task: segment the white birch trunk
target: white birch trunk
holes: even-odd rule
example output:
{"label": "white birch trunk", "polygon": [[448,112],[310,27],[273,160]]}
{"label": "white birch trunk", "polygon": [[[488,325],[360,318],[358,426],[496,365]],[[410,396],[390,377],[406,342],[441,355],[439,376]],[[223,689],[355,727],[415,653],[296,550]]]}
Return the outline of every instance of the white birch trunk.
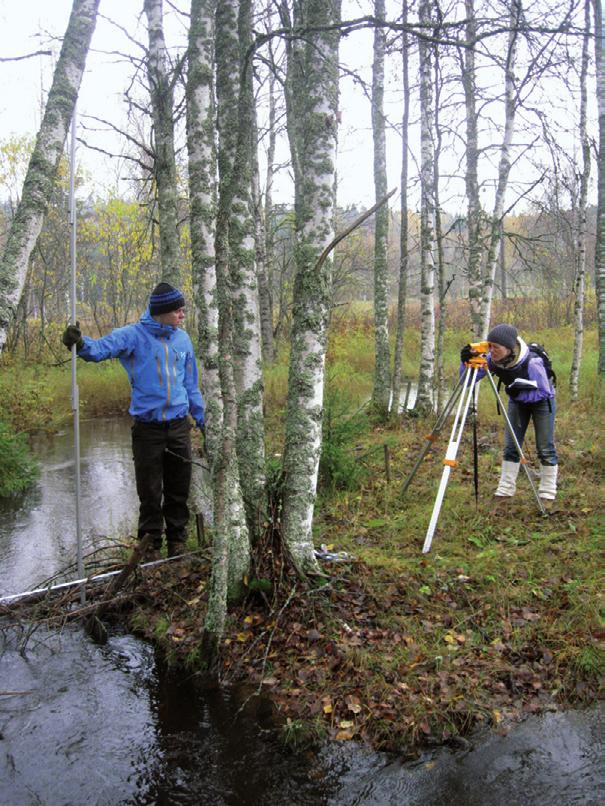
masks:
{"label": "white birch trunk", "polygon": [[[374,263],[374,317],[375,339],[375,365],[372,404],[376,412],[384,419],[388,416],[390,392],[390,355],[388,321],[388,227],[389,209],[385,203],[375,213]],[[374,55],[372,77],[372,92],[371,105],[374,158],[373,163],[375,198],[376,203],[387,195],[386,148],[384,105],[384,72],[386,37],[385,29],[378,26],[374,30]],[[385,0],[374,0],[374,16],[380,21],[385,19]]]}
{"label": "white birch trunk", "polygon": [[478,337],[481,329],[482,262],[481,233],[481,208],[478,178],[478,157],[479,153],[478,134],[478,122],[476,108],[476,83],[475,50],[476,24],[474,0],[465,0],[466,20],[466,36],[467,46],[463,49],[462,64],[462,82],[465,100],[466,140],[466,177],[468,258],[467,271],[469,304],[472,330]]}
{"label": "white birch trunk", "polygon": [[195,298],[199,316],[199,336],[202,366],[201,385],[205,403],[206,427],[206,447],[211,463],[215,456],[222,426],[222,405],[219,371],[218,328],[218,310],[215,265],[216,183],[215,111],[214,92],[214,44],[216,0],[192,0],[190,25],[187,94],[187,134],[192,264],[192,274]]}
{"label": "white birch trunk", "polygon": [[51,196],[68,129],[70,125],[84,70],[86,58],[95,26],[99,0],[74,0],[43,117],[29,164],[18,206],[10,227],[0,265],[0,353],[6,344],[7,331],[23,291],[30,257],[40,233]]}
{"label": "white birch trunk", "polygon": [[251,537],[254,541],[258,536],[265,517],[265,467],[262,356],[255,234],[252,202],[253,152],[257,147],[254,132],[254,103],[251,60],[246,58],[251,41],[251,0],[241,0],[232,4],[238,10],[238,61],[236,66],[239,96],[233,123],[236,127],[237,141],[231,187],[232,200],[229,227],[229,262],[234,324],[233,338],[234,354],[234,375],[237,393],[238,413],[237,448],[241,484]]}
{"label": "white birch trunk", "polygon": [[[421,324],[421,356],[416,408],[428,410],[432,408],[435,358],[435,320],[434,303],[435,259],[434,222],[435,218],[434,183],[434,150],[433,131],[434,125],[431,60],[431,47],[426,41],[419,39],[420,80],[420,108],[421,152],[420,174],[421,182],[421,227],[420,240],[421,283],[420,296]],[[428,28],[431,23],[431,7],[430,0],[421,0],[419,7],[419,19],[421,26]]]}
{"label": "white birch trunk", "polygon": [[598,195],[595,252],[595,280],[597,304],[597,318],[599,349],[598,368],[599,375],[605,375],[605,32],[603,26],[603,17],[601,0],[594,0],[595,34],[595,55],[597,86],[597,96],[599,123],[598,176]]}
{"label": "white birch trunk", "polygon": [[156,185],[162,279],[176,286],[182,285],[181,260],[178,226],[178,201],[174,139],[174,111],[172,78],[168,69],[166,48],[163,27],[163,0],[145,0],[144,7],[147,20],[149,47],[148,54],[148,75],[153,121],[154,141],[153,145],[154,159],[154,176]]}
{"label": "white birch trunk", "polygon": [[523,10],[521,0],[512,0],[510,8],[510,25],[505,72],[505,89],[504,96],[505,118],[503,139],[500,150],[498,178],[490,227],[490,235],[484,280],[482,289],[480,331],[478,335],[484,340],[489,330],[494,286],[500,251],[503,247],[502,240],[502,223],[505,198],[511,166],[511,151],[515,125],[517,98],[515,87],[515,71],[519,25]]}
{"label": "white birch trunk", "polygon": [[[229,244],[233,194],[232,185],[237,143],[237,131],[230,126],[232,111],[237,108],[239,80],[239,44],[237,34],[237,3],[232,0],[218,0],[216,20],[217,112],[219,127],[218,163],[219,167],[219,192],[216,228],[216,248],[215,261],[219,315],[219,367],[223,406],[223,423],[221,441],[214,466],[215,520],[218,585],[222,578],[218,572],[227,565],[227,596],[234,599],[241,590],[244,576],[248,573],[250,561],[250,542],[240,481],[236,442],[238,426],[238,413],[234,366],[234,336],[233,299],[230,287],[230,251]],[[220,565],[221,552],[229,552]]]}
{"label": "white birch trunk", "polygon": [[275,271],[275,249],[273,199],[274,178],[276,169],[275,164],[277,137],[277,131],[276,127],[277,119],[275,84],[276,80],[272,70],[269,79],[269,118],[268,122],[269,128],[267,153],[266,158],[266,176],[264,200],[265,259],[268,288],[269,312],[271,327],[271,356],[265,356],[265,360],[274,361],[276,350],[274,340],[274,316],[273,293],[273,282]]}
{"label": "white birch trunk", "polygon": [[434,46],[434,84],[435,88],[434,117],[435,144],[433,181],[435,206],[435,226],[436,262],[439,314],[436,338],[436,408],[437,412],[441,412],[444,401],[445,391],[444,348],[447,317],[447,305],[446,298],[447,290],[445,274],[444,242],[442,220],[440,205],[440,163],[443,137],[440,120],[440,116],[442,81],[438,46]]}
{"label": "white birch trunk", "polygon": [[[400,201],[401,210],[400,215],[400,248],[397,317],[392,384],[392,414],[397,417],[399,410],[399,403],[401,398],[403,353],[404,345],[407,292],[408,258],[408,199],[407,195],[408,175],[408,154],[409,144],[408,135],[410,104],[409,69],[409,40],[405,29],[402,38],[402,74],[403,96],[402,131],[402,155]],[[406,27],[408,19],[408,0],[403,0],[402,7],[402,25]]]}
{"label": "white birch trunk", "polygon": [[273,359],[273,322],[271,293],[267,268],[268,259],[267,254],[267,235],[265,229],[266,217],[264,213],[261,193],[258,156],[258,130],[255,110],[254,113],[253,165],[252,188],[252,198],[254,213],[254,223],[259,306],[262,352],[263,362],[272,363]]}
{"label": "white birch trunk", "polygon": [[[331,259],[326,259],[320,269],[316,268],[318,257],[334,237],[335,180],[338,98],[338,33],[333,31],[308,33],[304,45],[297,43],[291,48],[288,67],[288,130],[295,173],[295,202],[297,237],[296,254],[297,271],[294,292],[286,429],[284,452],[283,537],[285,546],[298,573],[302,576],[319,572],[311,536],[321,447],[325,358],[328,322],[331,299]],[[310,27],[330,26],[340,21],[340,0],[308,0],[295,3],[294,26],[304,23]]]}
{"label": "white birch trunk", "polygon": [[570,373],[570,392],[572,401],[576,402],[578,398],[578,387],[583,344],[586,260],[587,222],[587,204],[588,186],[591,168],[590,143],[587,133],[587,81],[589,61],[590,23],[590,0],[585,0],[585,34],[583,43],[580,79],[580,107],[579,136],[582,152],[583,165],[580,181],[580,190],[578,204],[577,260],[574,294],[574,345],[572,363]]}

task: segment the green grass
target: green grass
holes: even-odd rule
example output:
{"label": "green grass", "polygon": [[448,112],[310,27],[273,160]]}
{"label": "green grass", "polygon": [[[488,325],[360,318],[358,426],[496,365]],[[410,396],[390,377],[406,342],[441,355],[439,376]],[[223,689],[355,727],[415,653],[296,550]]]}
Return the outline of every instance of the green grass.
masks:
{"label": "green grass", "polygon": [[[71,418],[71,369],[69,365],[50,367],[42,365],[1,365],[0,370],[0,393],[2,397],[4,418],[17,430],[31,433],[43,431],[54,432]],[[117,361],[109,361],[98,364],[90,364],[80,361],[77,368],[77,380],[79,391],[81,416],[88,417],[127,413],[130,397],[130,388],[126,374]]]}

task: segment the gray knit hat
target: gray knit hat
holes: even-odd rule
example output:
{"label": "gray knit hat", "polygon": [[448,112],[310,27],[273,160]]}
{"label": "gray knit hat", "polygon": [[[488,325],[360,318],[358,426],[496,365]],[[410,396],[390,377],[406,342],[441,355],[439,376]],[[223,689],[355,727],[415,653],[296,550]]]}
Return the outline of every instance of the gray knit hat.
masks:
{"label": "gray knit hat", "polygon": [[487,334],[487,341],[491,343],[495,343],[503,346],[511,350],[515,348],[517,341],[518,331],[514,326],[507,324],[498,324]]}

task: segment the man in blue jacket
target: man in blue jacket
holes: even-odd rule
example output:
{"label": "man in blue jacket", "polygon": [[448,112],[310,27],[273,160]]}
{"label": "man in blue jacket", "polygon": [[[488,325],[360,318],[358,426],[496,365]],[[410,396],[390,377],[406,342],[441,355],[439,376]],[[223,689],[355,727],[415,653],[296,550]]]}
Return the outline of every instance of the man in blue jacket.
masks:
{"label": "man in blue jacket", "polygon": [[191,478],[191,464],[190,415],[200,429],[204,429],[204,402],[199,388],[197,367],[191,339],[181,328],[185,317],[185,301],[181,291],[162,281],[151,292],[148,308],[137,323],[119,328],[98,339],[82,336],[78,323],[68,326],[62,336],[63,343],[70,349],[75,343],[78,356],[86,361],[98,362],[111,358],[118,358],[128,375],[132,391],[129,413],[133,416],[132,441],[137,491],[140,502],[138,529],[138,539],[149,533],[152,537],[152,558],[158,558],[162,543],[162,534],[165,528],[168,556],[180,554],[184,548],[189,514],[187,503]]}

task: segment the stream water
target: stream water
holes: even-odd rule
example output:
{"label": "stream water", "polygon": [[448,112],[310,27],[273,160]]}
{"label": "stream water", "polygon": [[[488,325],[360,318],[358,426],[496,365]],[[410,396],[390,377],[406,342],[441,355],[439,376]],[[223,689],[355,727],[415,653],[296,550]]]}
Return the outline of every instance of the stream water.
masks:
{"label": "stream water", "polygon": [[[326,746],[317,753],[290,753],[279,743],[267,704],[238,691],[201,691],[192,679],[174,679],[156,659],[153,648],[129,635],[113,631],[106,646],[93,645],[81,631],[73,627],[60,633],[34,633],[23,656],[18,650],[19,634],[0,632],[0,803],[6,806],[104,804],[243,804],[365,804],[408,806],[449,804],[499,806],[601,803],[605,784],[603,708],[530,718],[504,735],[490,733],[475,738],[465,753],[439,748],[410,765],[350,743]],[[72,434],[37,442],[35,448],[43,468],[37,488],[16,502],[0,504],[0,593],[7,594],[31,588],[74,559]],[[128,420],[98,420],[82,424],[83,535],[87,546],[96,546],[120,531],[133,531],[137,509],[131,462]]]}

